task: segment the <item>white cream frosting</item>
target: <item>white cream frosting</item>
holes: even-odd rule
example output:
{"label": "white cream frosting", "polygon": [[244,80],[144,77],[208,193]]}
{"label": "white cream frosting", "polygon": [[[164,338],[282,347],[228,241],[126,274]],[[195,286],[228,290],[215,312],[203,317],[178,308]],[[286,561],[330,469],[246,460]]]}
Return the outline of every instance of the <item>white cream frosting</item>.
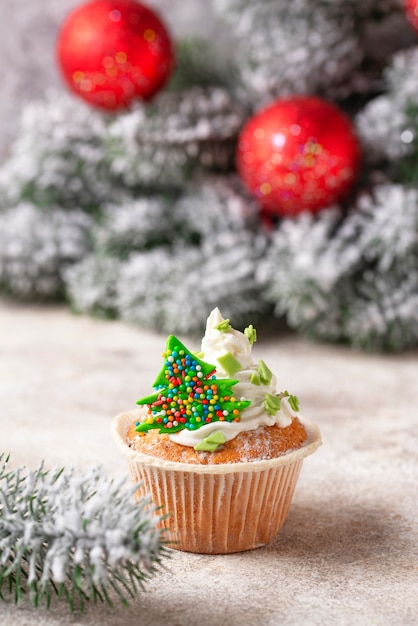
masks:
{"label": "white cream frosting", "polygon": [[[251,377],[257,371],[258,363],[254,362],[251,356],[251,344],[245,334],[232,328],[225,331],[217,330],[217,326],[225,321],[219,309],[215,308],[211,313],[207,321],[206,331],[202,341],[203,360],[216,366],[216,378],[232,378],[238,382],[233,388],[234,394],[237,399],[251,401],[251,405],[241,411],[239,422],[218,421],[205,425],[196,430],[185,429],[169,436],[172,441],[182,445],[193,447],[215,432],[222,432],[226,441],[230,441],[243,431],[255,430],[260,426],[271,426],[276,424],[280,427],[287,427],[297,414],[290,405],[287,398],[282,398],[280,402],[280,409],[275,415],[271,415],[265,410],[264,403],[267,394],[275,395],[277,391],[277,381],[274,374],[268,384],[257,385],[249,381]],[[218,362],[218,358],[222,357],[227,353],[232,354],[241,364],[242,368],[232,376],[226,373]]]}

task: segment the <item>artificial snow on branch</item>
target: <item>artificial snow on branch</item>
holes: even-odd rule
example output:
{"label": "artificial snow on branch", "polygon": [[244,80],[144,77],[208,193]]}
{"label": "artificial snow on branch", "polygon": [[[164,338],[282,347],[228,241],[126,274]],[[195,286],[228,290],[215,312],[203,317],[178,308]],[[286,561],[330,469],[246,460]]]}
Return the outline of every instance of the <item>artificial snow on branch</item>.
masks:
{"label": "artificial snow on branch", "polygon": [[93,236],[95,243],[92,254],[70,268],[66,274],[67,293],[74,308],[81,312],[104,316],[117,316],[125,320],[163,331],[174,332],[201,332],[207,317],[207,311],[219,305],[230,316],[244,324],[259,316],[268,309],[255,276],[257,263],[266,254],[267,238],[254,228],[255,211],[251,202],[238,192],[233,180],[213,177],[190,186],[174,203],[157,197],[142,198],[106,208],[101,224],[94,228]]}
{"label": "artificial snow on branch", "polygon": [[[295,0],[289,2],[271,0],[255,3],[250,0],[216,0],[215,5],[219,13],[228,23],[237,44],[234,48],[237,68],[241,78],[239,93],[256,107],[263,106],[279,96],[310,93],[325,94],[330,98],[345,98],[352,92],[362,93],[370,88],[370,79],[362,66],[369,60],[370,52],[367,46],[370,23],[377,27],[395,11],[399,12],[400,8],[394,0],[371,0],[367,3],[360,0]],[[408,28],[405,17],[403,23],[391,26],[390,36],[399,43],[399,32]]]}
{"label": "artificial snow on branch", "polygon": [[150,105],[138,105],[130,112],[117,118],[109,127],[109,144],[108,149],[111,173],[129,187],[133,187],[157,189],[174,187],[181,188],[193,172],[205,170],[228,170],[231,166],[236,136],[245,118],[244,109],[238,105],[227,91],[219,87],[195,87],[179,92],[166,92],[161,95]]}
{"label": "artificial snow on branch", "polygon": [[[21,129],[7,161],[0,168],[0,293],[27,299],[61,297],[64,292],[74,310],[89,314],[120,318],[166,332],[200,332],[210,309],[219,306],[233,319],[268,315],[273,308],[294,327],[310,336],[367,348],[399,350],[417,345],[417,284],[418,80],[417,35],[400,0],[242,0],[215,0],[219,21],[215,36],[205,41],[192,37],[177,43],[177,68],[168,86],[151,102],[134,104],[131,108],[108,116],[61,94],[49,94],[43,103],[31,103],[24,109]],[[279,98],[302,94],[330,101],[355,122],[362,149],[360,174],[338,206],[292,220],[282,218],[281,195],[267,206],[266,193],[272,200],[272,181],[284,195],[296,190],[295,180],[303,173],[308,191],[314,195],[324,173],[331,190],[335,182],[333,160],[316,135],[302,141],[301,131],[311,121],[307,109],[299,109],[304,123],[283,121],[283,128],[256,127],[248,150],[243,148],[243,126],[256,109]],[[237,178],[234,156],[245,152],[250,168],[260,161],[262,179],[250,199]],[[287,153],[282,150],[287,135],[300,138],[298,148],[288,163],[284,186],[276,176]],[[257,148],[262,134],[277,142],[271,159]],[[298,197],[297,212],[310,210]],[[352,174],[339,164],[341,177]],[[270,231],[264,227],[268,221],[275,223]]]}
{"label": "artificial snow on branch", "polygon": [[[267,311],[268,306],[261,296],[261,289],[255,278],[256,259],[262,257],[266,247],[263,238],[255,238],[247,233],[235,234],[227,232],[218,236],[211,242],[206,241],[198,247],[177,247],[170,249],[159,248],[147,253],[136,253],[122,268],[119,278],[117,306],[121,319],[165,332],[190,333],[200,333],[204,327],[207,311],[219,304],[229,317],[239,320],[239,324],[244,326]],[[158,296],[164,292],[164,299]]]}
{"label": "artificial snow on branch", "polygon": [[104,116],[93,111],[70,96],[49,91],[44,101],[28,103],[23,109],[19,134],[11,148],[10,157],[0,169],[0,201],[2,205],[11,206],[25,199],[42,207],[55,205],[67,209],[71,209],[82,206],[87,212],[97,208],[101,202],[112,197],[114,182],[110,180],[106,163],[105,138],[107,125]]}
{"label": "artificial snow on branch", "polygon": [[99,467],[79,476],[73,471],[56,470],[46,471],[43,465],[34,470],[24,468],[8,469],[8,456],[1,454],[0,459],[0,600],[12,598],[17,604],[26,593],[35,607],[44,602],[49,606],[53,596],[64,598],[73,610],[78,607],[81,611],[87,601],[100,601],[112,604],[116,598],[126,604],[128,598],[134,598],[158,567],[166,553],[163,532],[158,525],[162,517],[146,497],[134,502],[135,488],[125,488],[125,480],[113,481],[105,477]]}
{"label": "artificial snow on branch", "polygon": [[43,209],[29,202],[23,202],[0,213],[0,290],[19,299],[48,299],[62,297],[64,292],[64,275],[67,268],[84,258],[91,246],[89,233],[92,225],[92,217],[80,209],[67,211],[58,206]]}
{"label": "artificial snow on branch", "polygon": [[[386,92],[368,102],[357,116],[356,123],[358,132],[364,146],[367,160],[373,164],[378,164],[381,172],[386,170],[388,175],[396,174],[404,182],[416,180],[416,165],[418,158],[418,124],[417,120],[418,106],[418,48],[414,47],[405,51],[401,51],[394,55],[384,74],[386,85]],[[383,161],[387,160],[386,169]],[[409,168],[406,166],[410,162]]]}
{"label": "artificial snow on branch", "polygon": [[416,314],[418,303],[418,191],[398,185],[382,185],[376,187],[372,195],[365,194],[359,198],[356,208],[345,218],[339,209],[323,211],[317,218],[306,214],[295,220],[285,220],[273,237],[272,244],[266,259],[259,267],[259,280],[266,286],[267,298],[275,305],[276,313],[286,315],[289,324],[312,338],[343,342],[366,349],[403,350],[418,343],[418,318]]}

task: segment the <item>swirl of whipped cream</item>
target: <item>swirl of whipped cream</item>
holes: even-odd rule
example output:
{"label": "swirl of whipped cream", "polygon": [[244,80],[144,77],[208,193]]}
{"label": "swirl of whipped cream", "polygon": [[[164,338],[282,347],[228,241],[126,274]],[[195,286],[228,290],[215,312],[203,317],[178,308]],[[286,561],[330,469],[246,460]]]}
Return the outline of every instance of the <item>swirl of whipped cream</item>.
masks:
{"label": "swirl of whipped cream", "polygon": [[251,345],[247,337],[241,332],[231,328],[226,332],[219,331],[216,327],[225,321],[219,309],[215,308],[211,313],[207,321],[205,334],[202,340],[201,349],[204,354],[204,358],[207,362],[212,363],[216,366],[216,375],[220,378],[227,378],[228,374],[223,370],[222,366],[218,363],[217,359],[229,352],[239,361],[243,369],[251,368],[254,364],[251,354]]}
{"label": "swirl of whipped cream", "polygon": [[[238,381],[234,388],[234,395],[241,400],[250,400],[251,404],[241,412],[239,422],[218,421],[205,425],[196,430],[185,429],[169,436],[173,441],[179,444],[193,447],[215,432],[222,432],[226,441],[230,441],[243,431],[255,430],[260,426],[271,426],[275,424],[282,428],[288,426],[297,414],[291,407],[286,397],[280,399],[280,408],[275,415],[268,414],[264,405],[267,394],[276,395],[277,379],[273,374],[268,384],[255,384],[250,380],[257,372],[258,365],[253,360],[251,356],[251,345],[244,333],[231,328],[225,331],[217,329],[218,325],[225,321],[217,307],[208,317],[205,335],[202,340],[202,351],[204,355],[204,360],[216,366],[216,378],[232,378]],[[241,369],[231,377],[223,369],[218,359],[224,357],[229,352],[241,365]]]}

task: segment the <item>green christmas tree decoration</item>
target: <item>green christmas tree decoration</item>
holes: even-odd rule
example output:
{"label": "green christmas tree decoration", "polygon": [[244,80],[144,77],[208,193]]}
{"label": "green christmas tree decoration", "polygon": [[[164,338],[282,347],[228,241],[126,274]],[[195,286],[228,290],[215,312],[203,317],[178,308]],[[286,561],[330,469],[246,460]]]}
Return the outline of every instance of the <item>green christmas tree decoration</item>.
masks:
{"label": "green christmas tree decoration", "polygon": [[136,431],[145,433],[151,429],[159,429],[159,433],[175,433],[184,429],[195,430],[207,424],[222,421],[239,421],[241,411],[250,405],[251,401],[237,400],[234,396],[232,388],[238,381],[233,379],[220,379],[215,376],[216,368],[188,350],[174,335],[170,335],[167,341],[166,350],[163,354],[164,364],[153,385],[156,391],[152,394],[137,401],[139,405],[148,405],[149,409],[147,418],[142,422],[137,422]]}

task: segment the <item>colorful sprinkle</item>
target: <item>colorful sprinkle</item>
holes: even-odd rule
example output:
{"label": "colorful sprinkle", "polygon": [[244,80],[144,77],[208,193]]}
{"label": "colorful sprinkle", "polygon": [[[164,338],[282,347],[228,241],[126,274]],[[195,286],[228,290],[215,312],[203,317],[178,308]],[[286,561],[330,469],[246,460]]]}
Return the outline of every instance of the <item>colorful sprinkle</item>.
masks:
{"label": "colorful sprinkle", "polygon": [[[193,430],[213,421],[237,421],[241,411],[250,405],[250,401],[243,399],[238,402],[232,394],[232,388],[238,381],[231,379],[217,379],[215,375],[215,368],[187,350],[185,346],[175,337],[171,335],[167,341],[167,349],[163,354],[164,364],[154,384],[155,393],[137,401],[141,405],[148,404],[148,419],[136,425],[136,431],[145,432],[153,428],[158,428],[161,434],[170,430],[171,433],[186,429]],[[233,360],[226,358],[231,367],[237,364],[241,367],[238,361],[231,355]],[[181,378],[178,373],[182,372]]]}

